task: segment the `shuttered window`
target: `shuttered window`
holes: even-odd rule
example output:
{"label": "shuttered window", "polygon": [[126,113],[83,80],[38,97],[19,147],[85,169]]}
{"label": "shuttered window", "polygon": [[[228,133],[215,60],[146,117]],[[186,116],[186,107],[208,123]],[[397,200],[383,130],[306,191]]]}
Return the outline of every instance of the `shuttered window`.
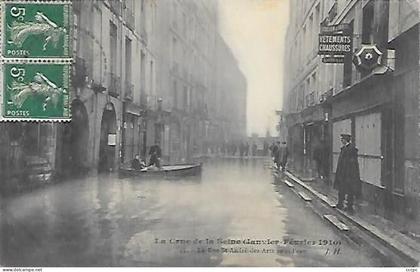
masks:
{"label": "shuttered window", "polygon": [[381,166],[382,162],[381,157],[381,113],[373,113],[368,115],[358,116],[355,119],[355,136],[356,146],[359,150],[358,154],[358,158],[360,170],[360,176],[363,181],[376,186],[381,186]]}

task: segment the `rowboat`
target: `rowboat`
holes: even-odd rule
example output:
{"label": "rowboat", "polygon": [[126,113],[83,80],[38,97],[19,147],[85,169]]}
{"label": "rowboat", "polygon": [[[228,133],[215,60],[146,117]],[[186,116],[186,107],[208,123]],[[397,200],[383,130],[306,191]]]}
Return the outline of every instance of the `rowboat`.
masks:
{"label": "rowboat", "polygon": [[176,165],[164,165],[159,169],[148,169],[136,170],[132,168],[119,168],[119,177],[122,178],[130,177],[149,178],[168,178],[181,177],[196,176],[201,174],[202,164],[180,164]]}

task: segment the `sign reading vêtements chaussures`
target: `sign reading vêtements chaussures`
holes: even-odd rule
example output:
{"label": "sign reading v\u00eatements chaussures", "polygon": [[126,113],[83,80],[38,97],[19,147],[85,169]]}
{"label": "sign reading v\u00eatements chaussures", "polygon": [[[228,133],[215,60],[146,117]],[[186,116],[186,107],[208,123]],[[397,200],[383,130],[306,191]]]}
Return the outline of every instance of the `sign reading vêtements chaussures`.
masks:
{"label": "sign reading v\u00eatements chaussures", "polygon": [[1,100],[1,112],[2,116],[0,120],[41,120],[45,121],[52,120],[68,120],[71,118],[70,113],[70,105],[71,101],[69,96],[70,78],[70,65],[66,64],[42,64],[37,63],[33,64],[4,64],[1,69],[0,83],[3,90]]}
{"label": "sign reading v\u00eatements chaussures", "polygon": [[72,53],[71,44],[71,28],[72,10],[70,1],[4,1],[1,5],[2,22],[1,26],[2,36],[2,58],[70,58]]}

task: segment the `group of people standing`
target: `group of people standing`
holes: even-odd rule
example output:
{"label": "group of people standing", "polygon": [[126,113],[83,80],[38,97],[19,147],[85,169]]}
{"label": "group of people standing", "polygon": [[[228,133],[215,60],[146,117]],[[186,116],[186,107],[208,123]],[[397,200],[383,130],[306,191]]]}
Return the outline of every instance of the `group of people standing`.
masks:
{"label": "group of people standing", "polygon": [[[342,145],[335,172],[334,187],[338,192],[338,202],[336,206],[339,209],[343,209],[350,213],[354,213],[354,200],[361,195],[361,184],[360,173],[358,161],[358,150],[352,142],[352,136],[349,134],[340,134],[340,140]],[[318,177],[323,180],[327,180],[329,175],[329,154],[327,145],[324,140],[319,142],[314,147],[311,159],[312,158],[316,164],[316,168],[318,173]],[[285,171],[287,163],[288,153],[286,142],[281,143],[278,141],[270,146],[271,155],[276,166],[280,171]]]}
{"label": "group of people standing", "polygon": [[227,145],[227,148],[222,150],[223,151],[229,155],[235,156],[237,153],[241,157],[246,157],[251,155],[253,156],[257,156],[258,154],[258,147],[256,143],[252,143],[251,147],[248,142],[240,142],[239,144],[237,143],[231,143]]}
{"label": "group of people standing", "polygon": [[277,168],[284,172],[286,168],[287,161],[288,155],[288,151],[287,147],[286,142],[282,142],[278,141],[274,143],[269,147],[269,148],[271,152],[271,155],[275,164]]}

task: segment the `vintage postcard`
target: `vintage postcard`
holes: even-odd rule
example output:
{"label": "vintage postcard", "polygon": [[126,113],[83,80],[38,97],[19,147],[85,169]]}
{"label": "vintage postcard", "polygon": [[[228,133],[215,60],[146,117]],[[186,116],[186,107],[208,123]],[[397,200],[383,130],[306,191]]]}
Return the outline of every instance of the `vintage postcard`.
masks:
{"label": "vintage postcard", "polygon": [[417,271],[420,257],[420,0],[49,0],[6,0],[0,3],[0,270],[5,271],[38,271],[71,267],[81,268],[178,267],[340,267],[393,267],[409,272]]}

